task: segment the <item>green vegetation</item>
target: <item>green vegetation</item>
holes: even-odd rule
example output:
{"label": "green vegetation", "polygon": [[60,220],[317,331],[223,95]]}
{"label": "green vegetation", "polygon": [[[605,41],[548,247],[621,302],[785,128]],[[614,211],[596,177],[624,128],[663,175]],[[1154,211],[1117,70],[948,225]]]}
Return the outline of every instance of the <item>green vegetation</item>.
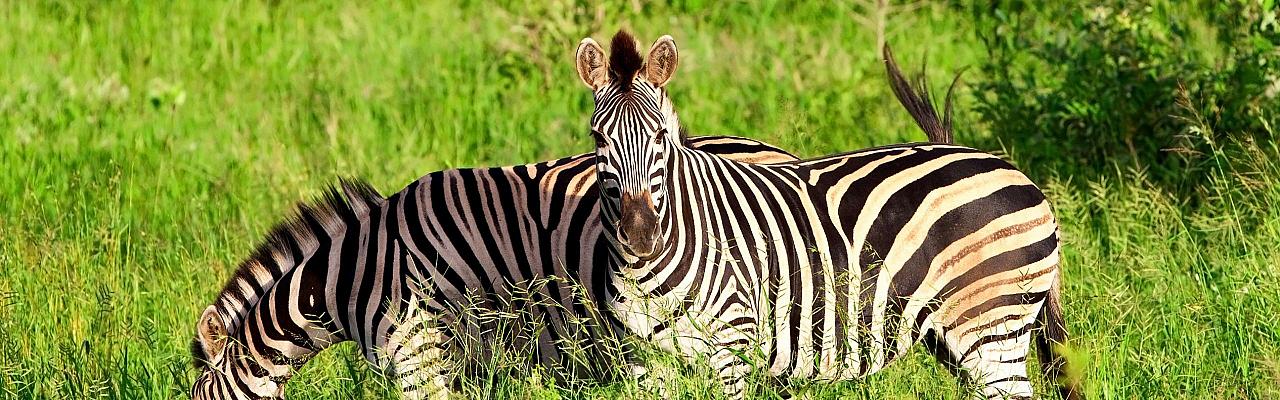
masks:
{"label": "green vegetation", "polygon": [[[1009,156],[1046,188],[1058,212],[1065,241],[1065,292],[1074,373],[1092,398],[1280,398],[1280,164],[1276,142],[1280,111],[1280,32],[1275,1],[1169,2],[1042,6],[1015,1],[898,6],[883,15],[875,6],[763,2],[584,5],[567,1],[476,4],[433,1],[355,5],[333,2],[0,2],[0,398],[183,398],[194,377],[187,348],[198,315],[269,226],[340,176],[365,177],[387,194],[427,172],[450,167],[527,163],[591,150],[584,126],[592,102],[570,66],[573,49],[584,35],[604,39],[625,25],[646,41],[671,33],[681,45],[681,68],[671,87],[684,122],[694,133],[739,134],[770,141],[805,157],[924,138],[896,103],[884,78],[876,43],[885,39],[908,69],[928,62],[928,77],[939,87],[963,67],[971,66],[957,97],[958,142]],[[717,392],[708,372],[656,354],[650,358],[670,379],[671,396],[660,396],[631,381],[568,392],[536,373],[495,376],[466,384],[469,396],[512,398],[705,398]],[[857,383],[797,385],[814,398],[964,398],[945,369],[919,350],[897,365]],[[386,383],[346,344],[315,358],[288,386],[291,398],[386,397]]]}

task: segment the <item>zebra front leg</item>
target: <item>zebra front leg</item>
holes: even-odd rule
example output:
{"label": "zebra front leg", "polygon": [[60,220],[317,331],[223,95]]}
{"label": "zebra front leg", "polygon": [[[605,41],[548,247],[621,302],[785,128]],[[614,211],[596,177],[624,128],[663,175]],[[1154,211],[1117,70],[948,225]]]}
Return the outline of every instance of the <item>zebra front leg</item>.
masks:
{"label": "zebra front leg", "polygon": [[454,369],[450,357],[444,346],[448,341],[446,335],[435,322],[435,318],[415,318],[400,324],[390,336],[387,344],[386,353],[390,364],[387,369],[393,372],[404,398],[416,400],[422,399],[439,400],[450,398]]}
{"label": "zebra front leg", "polygon": [[[678,373],[669,366],[661,365],[656,365],[649,367],[638,365],[629,365],[628,368],[630,377],[635,380],[638,388],[661,399],[672,398],[672,392],[669,383],[672,379],[678,377]],[[717,376],[723,387],[726,395],[729,399],[740,399],[744,397],[746,375],[752,370],[749,365],[744,362],[732,362],[722,367],[716,367],[717,363],[713,359],[712,366],[716,368]],[[694,361],[695,357],[687,357],[687,361]],[[717,354],[729,353],[727,350]]]}
{"label": "zebra front leg", "polygon": [[[713,355],[712,364],[716,369],[718,378],[728,399],[736,400],[745,398],[747,389],[748,377],[754,372],[761,372],[747,360],[751,360],[739,351],[723,350]],[[775,395],[784,400],[791,400],[794,396],[790,389],[785,387],[784,382],[772,376],[768,381],[776,391]]]}
{"label": "zebra front leg", "polygon": [[451,384],[453,380],[452,368],[444,350],[438,346],[425,346],[417,355],[407,355],[400,363],[396,370],[401,390],[405,399],[422,400],[444,400],[449,398],[451,394]]}
{"label": "zebra front leg", "polygon": [[700,324],[694,319],[689,319],[690,327],[696,327],[695,331],[704,336],[703,347],[695,345],[685,347],[686,356],[690,361],[703,354],[709,354],[708,361],[717,374],[727,398],[735,400],[744,398],[747,385],[747,378],[755,369],[754,365],[759,364],[766,358],[758,347],[761,342],[757,334],[757,322],[742,306],[730,305],[716,317],[705,320]]}
{"label": "zebra front leg", "polygon": [[667,399],[672,397],[671,391],[666,382],[676,374],[668,366],[652,366],[652,368],[637,364],[628,364],[628,376],[635,381],[637,387],[644,392],[652,395],[660,399]]}

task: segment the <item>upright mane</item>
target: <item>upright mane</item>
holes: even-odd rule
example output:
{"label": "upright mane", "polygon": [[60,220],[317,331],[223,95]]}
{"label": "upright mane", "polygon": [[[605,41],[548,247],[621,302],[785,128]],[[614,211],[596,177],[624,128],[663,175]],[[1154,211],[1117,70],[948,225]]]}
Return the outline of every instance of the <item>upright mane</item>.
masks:
{"label": "upright mane", "polygon": [[619,84],[624,90],[628,90],[636,74],[643,66],[643,59],[636,47],[636,42],[630,33],[624,30],[619,30],[612,39],[610,47],[610,54],[609,67],[613,80]]}
{"label": "upright mane", "polygon": [[213,304],[228,324],[228,332],[235,332],[243,322],[246,315],[264,293],[271,288],[282,275],[294,268],[304,255],[315,250],[318,245],[317,236],[337,231],[352,221],[364,220],[370,211],[383,205],[385,200],[373,187],[361,180],[341,179],[337,187],[330,185],[319,199],[308,203],[299,203],[293,216],[275,225],[248,258],[239,265],[234,275],[229,279]]}

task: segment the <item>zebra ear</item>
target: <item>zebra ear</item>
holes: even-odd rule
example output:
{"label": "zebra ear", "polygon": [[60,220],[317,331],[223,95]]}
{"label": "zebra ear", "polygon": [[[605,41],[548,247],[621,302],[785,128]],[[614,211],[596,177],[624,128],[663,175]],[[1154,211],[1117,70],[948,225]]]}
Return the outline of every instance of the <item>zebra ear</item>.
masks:
{"label": "zebra ear", "polygon": [[583,82],[594,90],[606,85],[608,81],[608,63],[603,48],[591,38],[584,38],[577,47],[575,65],[579,76]]}
{"label": "zebra ear", "polygon": [[677,48],[674,40],[670,35],[665,35],[656,40],[650,49],[644,69],[644,75],[647,81],[658,87],[662,87],[666,85],[672,77],[678,64]]}
{"label": "zebra ear", "polygon": [[198,338],[206,354],[207,359],[211,360],[219,354],[220,354],[225,346],[228,333],[226,326],[220,315],[212,305],[206,308],[199,320],[197,328],[198,334]]}

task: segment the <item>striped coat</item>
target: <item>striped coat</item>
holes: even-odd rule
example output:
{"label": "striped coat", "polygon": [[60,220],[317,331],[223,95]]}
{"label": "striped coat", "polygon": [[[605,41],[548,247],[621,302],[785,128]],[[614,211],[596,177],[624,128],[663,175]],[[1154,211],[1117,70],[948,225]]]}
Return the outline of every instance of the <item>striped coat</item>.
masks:
{"label": "striped coat", "polygon": [[[596,106],[590,124],[597,138],[596,161],[602,189],[602,217],[614,249],[614,284],[621,293],[611,307],[631,331],[691,360],[708,357],[732,398],[743,396],[745,374],[757,367],[774,376],[831,380],[854,379],[880,370],[921,341],[987,398],[1028,398],[1033,394],[1025,364],[1034,336],[1049,375],[1057,374],[1061,360],[1047,349],[1066,339],[1059,302],[1059,244],[1056,222],[1045,196],[1025,175],[998,157],[973,149],[942,143],[896,145],[788,163],[757,165],[739,163],[686,147],[666,134],[680,128],[665,87],[677,66],[675,43],[669,36],[657,40],[644,61],[626,32],[615,35],[610,56],[590,38],[579,46],[577,64],[582,79],[593,91]],[[926,96],[911,89],[889,60],[890,81],[915,120],[935,137],[949,137],[949,116],[939,120]],[[1067,386],[1063,394],[1076,396],[1075,388]]]}
{"label": "striped coat", "polygon": [[[541,163],[508,167],[447,170],[429,174],[386,199],[364,183],[346,182],[318,203],[301,206],[298,216],[272,230],[264,244],[241,265],[200,319],[191,351],[202,373],[193,386],[194,399],[271,398],[284,395],[284,384],[311,356],[334,343],[353,340],[367,359],[395,374],[408,398],[441,398],[447,396],[456,373],[472,373],[502,350],[533,354],[530,361],[561,377],[609,377],[623,361],[616,345],[618,326],[596,299],[610,298],[606,265],[609,250],[600,221],[593,155],[582,155]],[[688,145],[749,162],[794,161],[788,153],[752,140],[729,137],[690,138]]]}

